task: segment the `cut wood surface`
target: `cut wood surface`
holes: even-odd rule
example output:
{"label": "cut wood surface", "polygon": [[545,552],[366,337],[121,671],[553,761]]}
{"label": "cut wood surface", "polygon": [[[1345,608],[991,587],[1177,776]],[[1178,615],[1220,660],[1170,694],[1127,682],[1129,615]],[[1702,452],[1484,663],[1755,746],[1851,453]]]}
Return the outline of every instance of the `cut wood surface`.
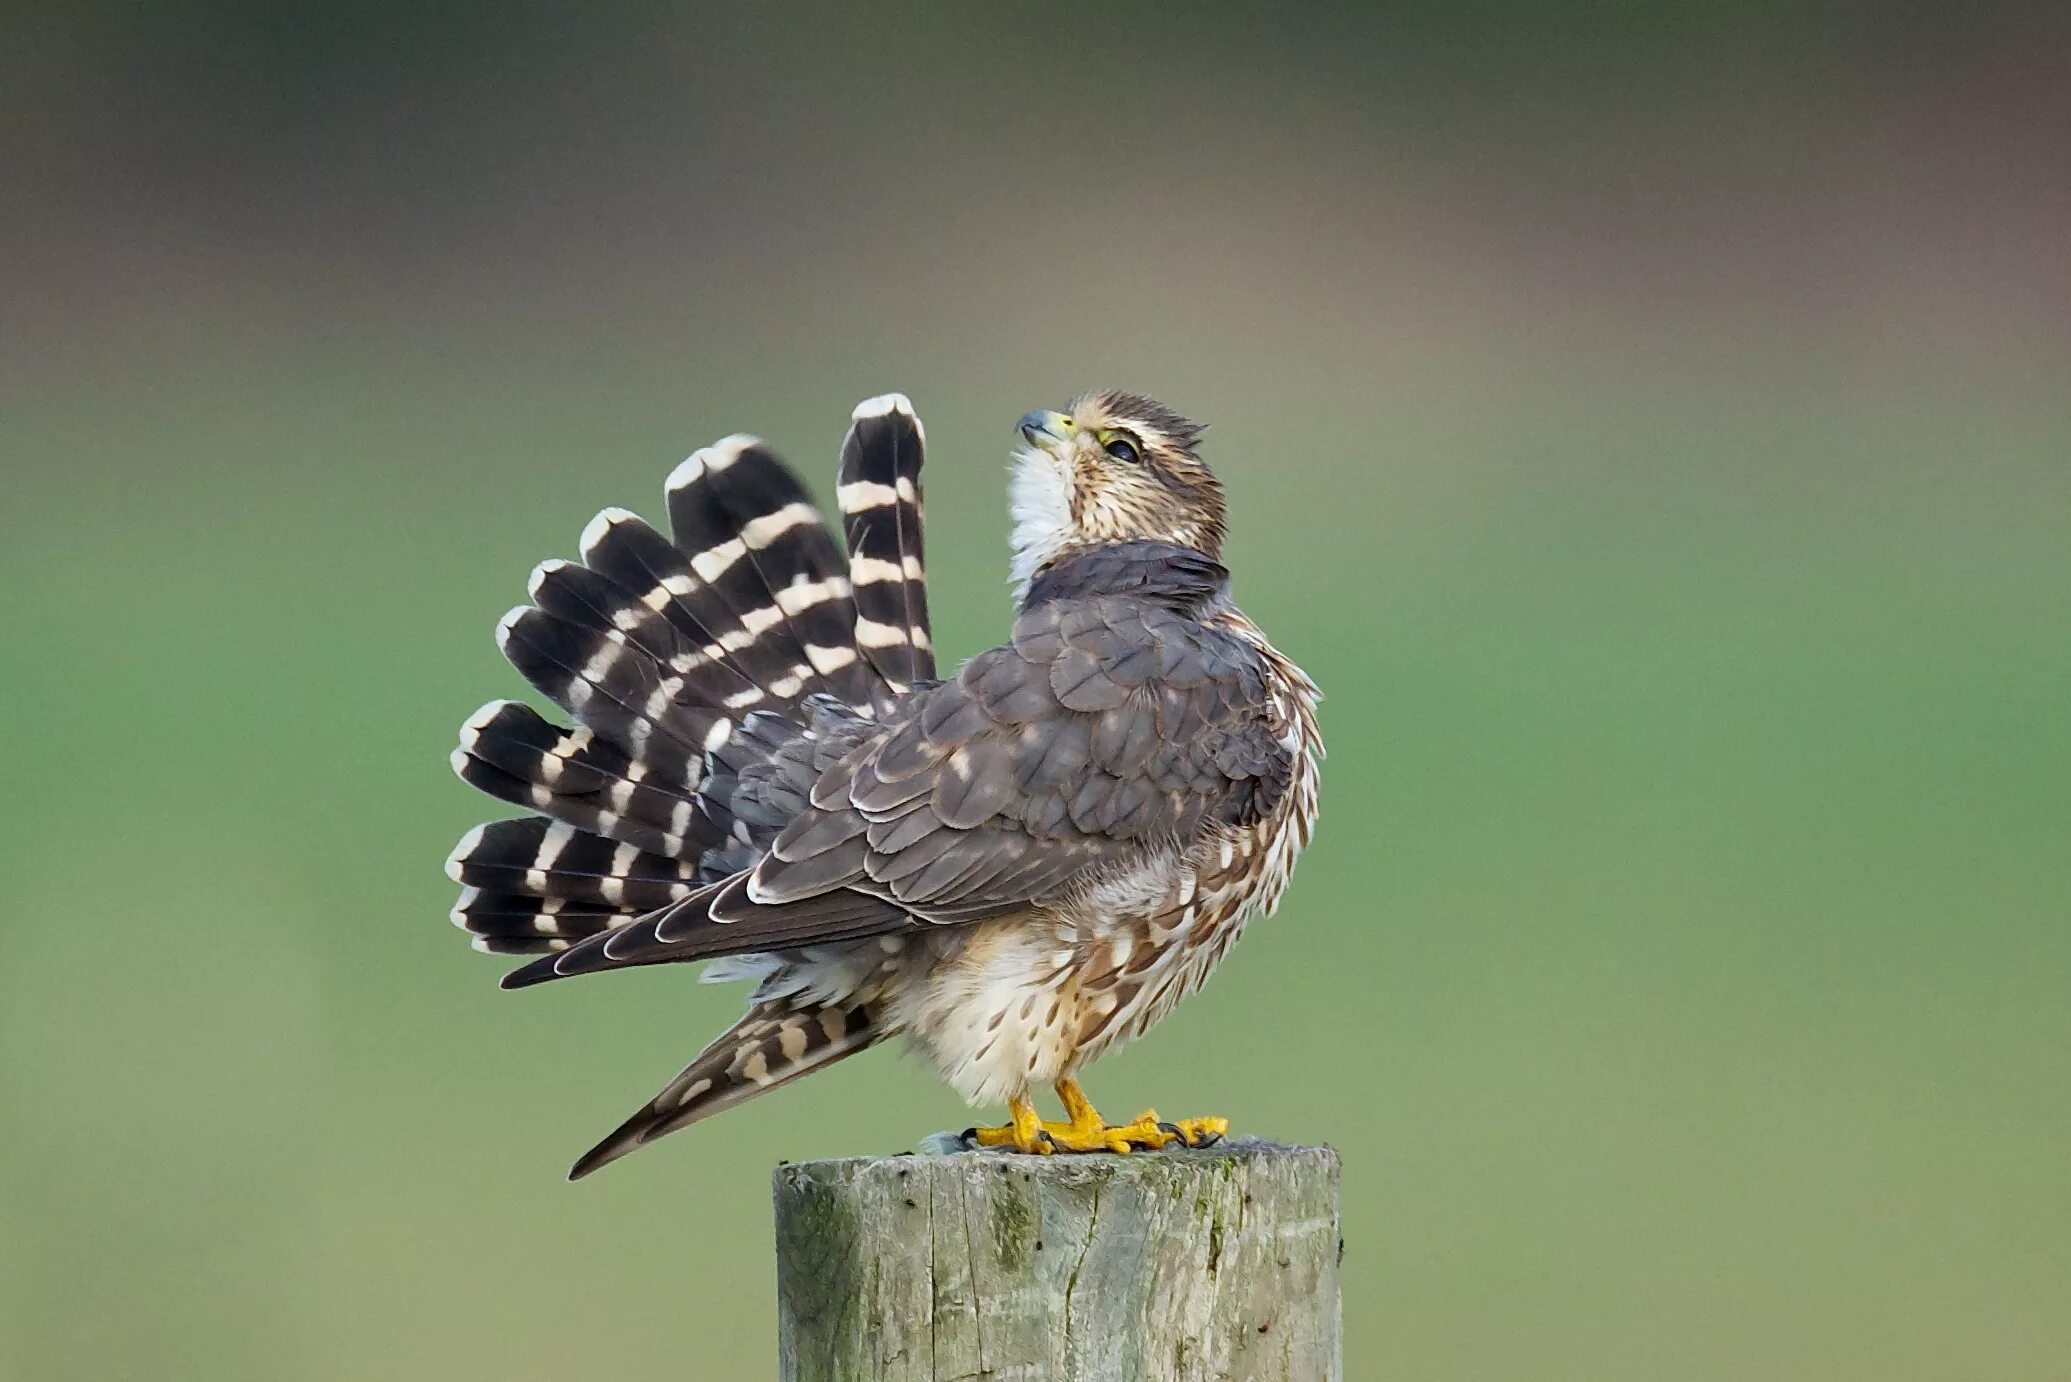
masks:
{"label": "cut wood surface", "polygon": [[1197,1151],[1035,1157],[986,1152],[826,1161],[784,1166],[775,1175],[781,1377],[787,1382],[1167,1382],[1341,1379],[1339,1161],[1333,1149],[1240,1140]]}

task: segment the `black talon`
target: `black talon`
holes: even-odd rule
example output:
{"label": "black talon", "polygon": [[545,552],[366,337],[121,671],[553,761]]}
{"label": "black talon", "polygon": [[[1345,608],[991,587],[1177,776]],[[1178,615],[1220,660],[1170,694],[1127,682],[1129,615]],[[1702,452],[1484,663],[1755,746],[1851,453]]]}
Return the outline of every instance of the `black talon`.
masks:
{"label": "black talon", "polygon": [[978,1128],[974,1126],[965,1129],[957,1138],[965,1150],[976,1150]]}
{"label": "black talon", "polygon": [[1054,1152],[1057,1146],[1055,1137],[1047,1130],[1040,1130],[1038,1136],[1041,1141],[1051,1146]]}
{"label": "black talon", "polygon": [[1158,1125],[1159,1129],[1170,1136],[1183,1145],[1191,1147],[1195,1145],[1189,1138],[1186,1133],[1178,1124],[1168,1121],[1160,1121]]}

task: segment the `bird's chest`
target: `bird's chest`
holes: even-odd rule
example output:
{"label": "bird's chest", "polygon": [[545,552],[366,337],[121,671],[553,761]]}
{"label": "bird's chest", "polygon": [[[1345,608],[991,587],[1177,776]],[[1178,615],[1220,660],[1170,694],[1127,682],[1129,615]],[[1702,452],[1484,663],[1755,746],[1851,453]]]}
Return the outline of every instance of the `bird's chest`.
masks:
{"label": "bird's chest", "polygon": [[1080,1054],[1087,1059],[1105,1046],[1139,1036],[1205,982],[1252,919],[1276,909],[1300,854],[1312,835],[1317,812],[1317,752],[1311,699],[1303,695],[1289,700],[1286,731],[1294,752],[1288,781],[1274,809],[1255,823],[1218,830],[1197,843],[1163,872],[1090,894],[1077,920],[1077,987],[1081,1010]]}
{"label": "bird's chest", "polygon": [[893,1020],[959,1091],[974,1102],[995,1102],[1029,1086],[1062,1078],[1114,1045],[1142,1034],[1203,985],[1251,919],[1276,907],[1316,821],[1318,741],[1311,689],[1303,679],[1282,684],[1275,717],[1292,755],[1289,773],[1270,810],[1255,821],[1210,830],[1187,847],[1153,854],[1133,870],[1086,889],[1065,902],[946,932],[916,950],[912,982],[900,987]]}

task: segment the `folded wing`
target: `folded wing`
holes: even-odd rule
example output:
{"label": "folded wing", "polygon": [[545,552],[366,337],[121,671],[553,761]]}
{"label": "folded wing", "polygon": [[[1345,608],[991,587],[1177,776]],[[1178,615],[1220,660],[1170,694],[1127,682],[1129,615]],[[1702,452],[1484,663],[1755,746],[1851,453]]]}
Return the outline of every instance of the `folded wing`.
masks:
{"label": "folded wing", "polygon": [[1006,915],[1191,844],[1211,827],[1253,822],[1270,810],[1290,771],[1293,749],[1274,731],[1264,666],[1252,645],[1150,600],[1126,595],[1050,601],[1022,614],[1010,643],[975,658],[953,680],[909,692],[878,722],[834,736],[819,756],[797,755],[774,764],[804,805],[752,866],[611,936],[585,941],[509,976],[516,985],[604,968],[825,942]]}

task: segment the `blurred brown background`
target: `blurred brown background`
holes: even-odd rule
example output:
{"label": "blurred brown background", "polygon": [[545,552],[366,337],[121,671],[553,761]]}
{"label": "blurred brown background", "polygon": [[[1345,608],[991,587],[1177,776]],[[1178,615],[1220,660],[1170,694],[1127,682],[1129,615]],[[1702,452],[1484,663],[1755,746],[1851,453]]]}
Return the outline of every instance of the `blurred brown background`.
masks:
{"label": "blurred brown background", "polygon": [[725,431],[762,432],[824,488],[853,401],[901,388],[929,420],[930,569],[941,647],[968,655],[1005,629],[1003,465],[1014,417],[1096,383],[1143,389],[1214,425],[1208,451],[1232,489],[1239,597],[1328,690],[1324,828],[1283,909],[1177,1017],[1091,1076],[1094,1096],[1344,1149],[1353,1378],[2045,1378],[2071,1372],[2071,24],[2061,6],[1528,5],[1493,1],[1346,12],[1238,6],[707,8],[240,4],[11,6],[0,24],[0,702],[10,727],[0,784],[0,1377],[762,1377],[774,1370],[766,1174],[774,1160],[893,1150],[973,1118],[913,1065],[882,1052],[691,1131],[573,1188],[561,1170],[729,1019],[741,995],[652,970],[510,996],[447,925],[443,853],[492,807],[451,780],[444,757],[469,710],[523,689],[488,637],[529,570],[607,503],[653,511],[673,462]]}

